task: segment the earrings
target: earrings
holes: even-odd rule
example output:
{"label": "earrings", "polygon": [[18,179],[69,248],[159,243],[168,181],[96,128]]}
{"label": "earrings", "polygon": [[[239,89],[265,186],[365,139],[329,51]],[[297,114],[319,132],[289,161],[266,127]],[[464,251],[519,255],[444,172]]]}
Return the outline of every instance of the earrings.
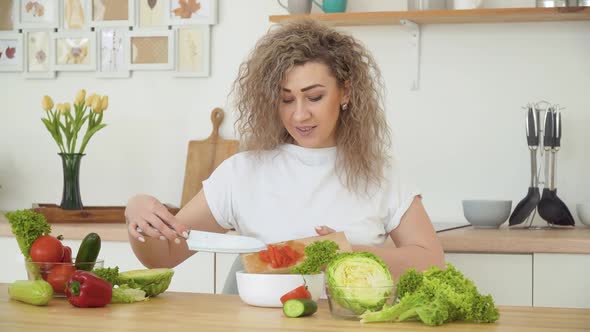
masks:
{"label": "earrings", "polygon": [[340,107],[341,111],[347,111],[348,109],[348,103],[344,103],[340,105]]}

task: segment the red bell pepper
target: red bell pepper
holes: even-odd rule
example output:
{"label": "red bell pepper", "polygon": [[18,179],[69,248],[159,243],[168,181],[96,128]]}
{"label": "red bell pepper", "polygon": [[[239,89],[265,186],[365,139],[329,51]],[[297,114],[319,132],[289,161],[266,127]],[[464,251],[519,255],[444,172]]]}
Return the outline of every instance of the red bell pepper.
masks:
{"label": "red bell pepper", "polygon": [[66,285],[66,294],[68,299],[71,304],[77,307],[102,307],[111,302],[112,294],[112,285],[106,281],[89,272],[81,270],[77,270],[71,276]]}

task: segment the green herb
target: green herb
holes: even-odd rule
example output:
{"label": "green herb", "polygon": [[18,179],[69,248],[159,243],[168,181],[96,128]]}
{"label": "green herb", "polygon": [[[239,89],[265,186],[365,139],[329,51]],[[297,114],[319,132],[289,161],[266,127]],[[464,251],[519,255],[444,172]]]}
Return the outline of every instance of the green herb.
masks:
{"label": "green herb", "polygon": [[302,263],[292,268],[290,272],[297,274],[315,274],[320,273],[323,267],[334,258],[339,247],[334,241],[328,240],[324,240],[320,241],[316,241],[305,247],[304,251],[306,259]]}
{"label": "green herb", "polygon": [[31,260],[29,252],[33,242],[40,236],[51,233],[51,226],[43,215],[27,209],[22,210],[18,210],[6,213],[5,215],[11,227],[12,233],[14,234],[20,249],[27,261]]}
{"label": "green herb", "polygon": [[119,284],[119,268],[120,267],[116,266],[113,268],[108,267],[106,268],[96,268],[92,270],[92,273],[114,286]]}
{"label": "green herb", "polygon": [[457,320],[487,323],[494,322],[500,317],[491,295],[485,296],[479,293],[475,284],[452,265],[447,263],[447,269],[433,267],[422,273],[413,270],[409,270],[401,276],[398,282],[400,301],[396,305],[384,307],[381,311],[363,313],[361,322],[403,321],[417,319],[428,325],[434,326]]}

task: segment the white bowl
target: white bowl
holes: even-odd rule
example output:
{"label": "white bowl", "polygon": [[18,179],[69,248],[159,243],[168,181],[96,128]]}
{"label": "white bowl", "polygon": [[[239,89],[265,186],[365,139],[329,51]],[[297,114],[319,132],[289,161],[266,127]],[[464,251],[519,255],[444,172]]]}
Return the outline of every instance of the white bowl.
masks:
{"label": "white bowl", "polygon": [[577,214],[581,222],[585,225],[590,226],[590,202],[585,202],[587,203],[580,203],[576,205],[576,208]]}
{"label": "white bowl", "polygon": [[242,271],[238,271],[236,274],[238,293],[242,301],[250,305],[264,307],[282,307],[280,297],[292,290],[302,285],[306,284],[313,300],[316,301],[320,298],[324,289],[324,273],[310,275],[288,274],[253,274]]}
{"label": "white bowl", "polygon": [[497,228],[508,219],[511,211],[512,201],[510,200],[463,200],[462,202],[464,215],[468,222],[473,225],[474,228]]}

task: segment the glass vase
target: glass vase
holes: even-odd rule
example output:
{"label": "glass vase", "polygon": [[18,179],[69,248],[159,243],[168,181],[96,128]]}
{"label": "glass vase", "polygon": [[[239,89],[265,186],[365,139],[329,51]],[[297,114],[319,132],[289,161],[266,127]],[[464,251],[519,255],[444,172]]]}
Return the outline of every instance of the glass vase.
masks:
{"label": "glass vase", "polygon": [[60,206],[62,209],[69,210],[78,210],[83,209],[83,206],[80,194],[79,181],[79,176],[80,164],[82,157],[86,154],[76,153],[59,153],[62,160],[63,174],[63,187],[62,200]]}

